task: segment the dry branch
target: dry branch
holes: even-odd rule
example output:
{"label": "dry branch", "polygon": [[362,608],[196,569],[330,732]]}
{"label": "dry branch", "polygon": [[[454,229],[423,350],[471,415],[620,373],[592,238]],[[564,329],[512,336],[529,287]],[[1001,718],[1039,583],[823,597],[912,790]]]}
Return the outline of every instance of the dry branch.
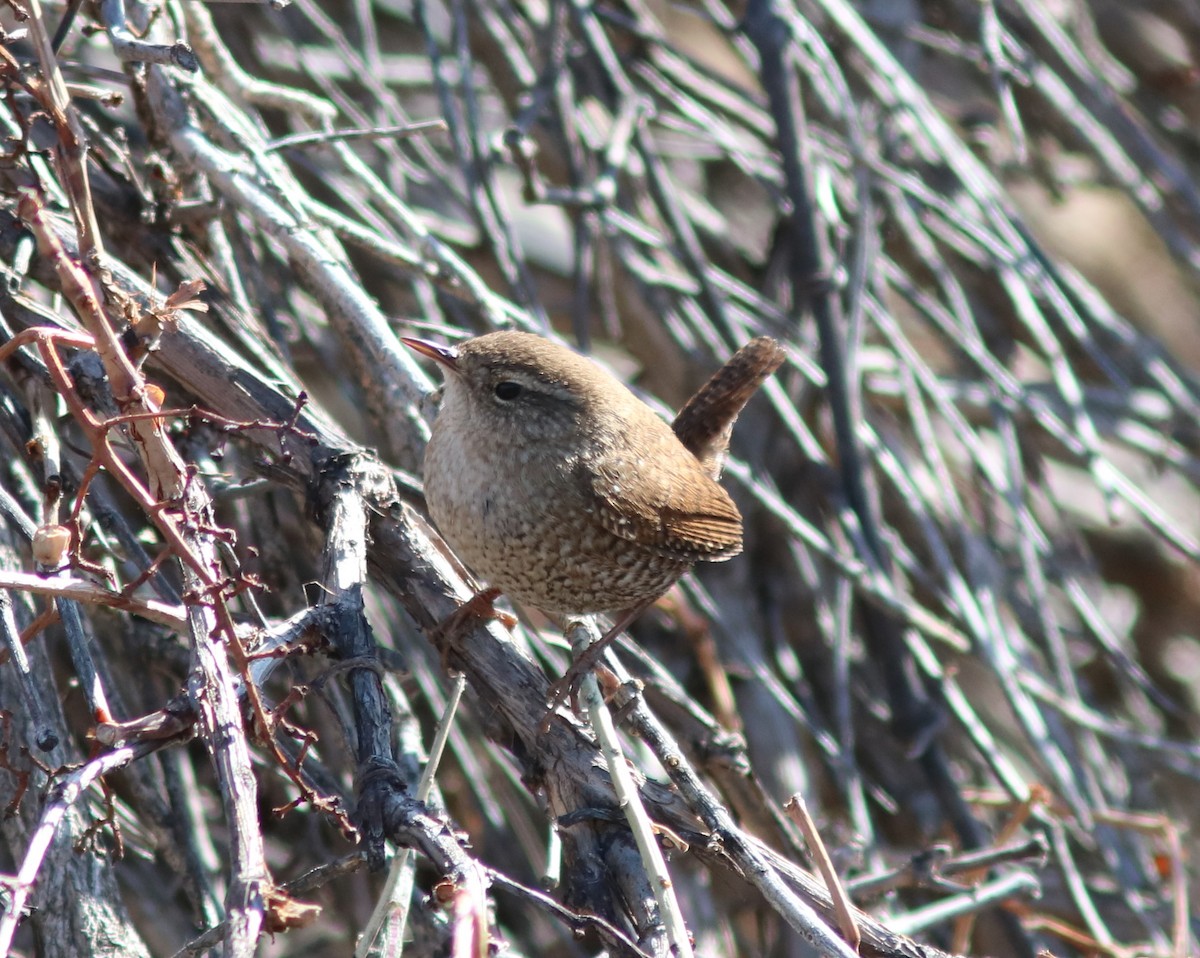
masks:
{"label": "dry branch", "polygon": [[[551,954],[843,955],[891,956],[1193,954],[1200,715],[1191,677],[1200,667],[1200,350],[1195,347],[1200,208],[1195,137],[1200,18],[1185,0],[1138,5],[1000,0],[878,4],[797,0],[628,5],[297,1],[285,8],[106,1],[64,17],[33,0],[0,16],[0,784],[0,954],[352,954],[379,895],[407,894],[404,922],[379,936],[381,953],[483,955],[488,948]],[[681,583],[611,654],[620,683],[602,748],[586,718],[545,703],[569,656],[561,629],[534,614],[448,634],[437,627],[478,588],[424,518],[419,476],[431,382],[398,341],[409,332],[452,337],[510,325],[572,339],[674,409],[740,344],[761,333],[786,341],[789,360],[739,422],[726,479],[748,521],[744,556]],[[783,803],[802,795],[827,859],[818,877]],[[1070,235],[1055,233],[1058,204],[1120,204],[1120,227],[1082,217]],[[385,891],[381,867],[397,847],[415,852],[408,878]],[[448,754],[417,792],[437,722]],[[635,843],[622,804],[633,798],[645,816]]]}

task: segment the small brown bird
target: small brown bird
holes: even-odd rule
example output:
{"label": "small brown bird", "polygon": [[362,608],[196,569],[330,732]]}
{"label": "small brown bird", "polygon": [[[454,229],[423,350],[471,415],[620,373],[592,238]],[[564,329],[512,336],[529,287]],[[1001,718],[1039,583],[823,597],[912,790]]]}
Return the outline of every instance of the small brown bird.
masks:
{"label": "small brown bird", "polygon": [[424,462],[425,495],[433,520],[459,556],[480,576],[513,599],[547,612],[568,615],[630,611],[621,628],[696,562],[726,560],[742,551],[742,521],[736,506],[716,480],[723,463],[733,422],[754,391],[785,357],[781,346],[764,336],[743,347],[688,403],[672,428],[606,370],[562,346],[532,334],[507,331],[483,335],[451,348],[405,337],[405,344],[443,365],[446,383]]}

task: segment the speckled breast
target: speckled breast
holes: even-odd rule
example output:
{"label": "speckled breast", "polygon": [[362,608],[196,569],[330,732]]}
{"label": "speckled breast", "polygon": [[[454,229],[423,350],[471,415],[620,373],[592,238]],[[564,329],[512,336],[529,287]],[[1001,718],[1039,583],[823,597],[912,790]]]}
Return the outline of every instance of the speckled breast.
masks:
{"label": "speckled breast", "polygon": [[687,569],[689,565],[644,549],[603,529],[563,475],[529,463],[512,462],[510,469],[499,470],[490,463],[454,452],[463,449],[447,431],[437,430],[425,454],[426,499],[434,522],[460,558],[488,584],[500,589],[512,599],[550,613],[585,614],[622,610],[662,593]]}

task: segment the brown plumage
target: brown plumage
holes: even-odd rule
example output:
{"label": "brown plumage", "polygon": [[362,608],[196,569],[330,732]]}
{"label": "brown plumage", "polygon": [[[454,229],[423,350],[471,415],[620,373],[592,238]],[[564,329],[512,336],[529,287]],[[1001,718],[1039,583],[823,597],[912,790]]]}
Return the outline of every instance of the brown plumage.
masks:
{"label": "brown plumage", "polygon": [[672,429],[683,445],[699,460],[704,471],[715,481],[721,474],[737,415],[767,378],[778,369],[786,357],[784,349],[770,337],[757,337],[738,350],[686,403],[672,423]]}
{"label": "brown plumage", "polygon": [[[663,420],[606,370],[556,343],[524,332],[498,332],[471,339],[452,349],[406,338],[406,344],[439,362],[446,369],[446,384],[425,460],[426,497],[434,522],[462,559],[488,583],[518,601],[552,613],[579,614],[617,611],[640,605],[662,593],[697,560],[722,561],[741,552],[742,520],[732,500],[716,481],[734,417],[764,377],[777,366],[783,352],[769,339],[751,343],[760,365],[748,375],[754,386],[743,388],[748,372],[739,366],[732,386],[716,375],[681,414],[685,440],[705,458],[698,459]],[[724,398],[725,422],[715,427],[692,421],[687,411],[696,402],[706,418]],[[766,344],[779,353],[766,358]]]}

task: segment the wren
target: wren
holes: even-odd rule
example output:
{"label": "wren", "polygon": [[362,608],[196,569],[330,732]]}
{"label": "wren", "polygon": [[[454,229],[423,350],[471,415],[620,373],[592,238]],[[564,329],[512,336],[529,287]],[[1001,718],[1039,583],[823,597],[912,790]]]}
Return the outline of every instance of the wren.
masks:
{"label": "wren", "polygon": [[773,340],[760,336],[736,353],[684,407],[672,428],[607,370],[563,346],[529,333],[502,331],[469,339],[453,348],[405,337],[405,344],[442,365],[447,379],[423,464],[426,498],[433,521],[460,558],[488,583],[511,598],[552,614],[624,613],[607,641],[697,562],[726,560],[742,551],[742,519],[734,503],[718,482],[734,420],[757,388],[784,361],[784,350]]}

